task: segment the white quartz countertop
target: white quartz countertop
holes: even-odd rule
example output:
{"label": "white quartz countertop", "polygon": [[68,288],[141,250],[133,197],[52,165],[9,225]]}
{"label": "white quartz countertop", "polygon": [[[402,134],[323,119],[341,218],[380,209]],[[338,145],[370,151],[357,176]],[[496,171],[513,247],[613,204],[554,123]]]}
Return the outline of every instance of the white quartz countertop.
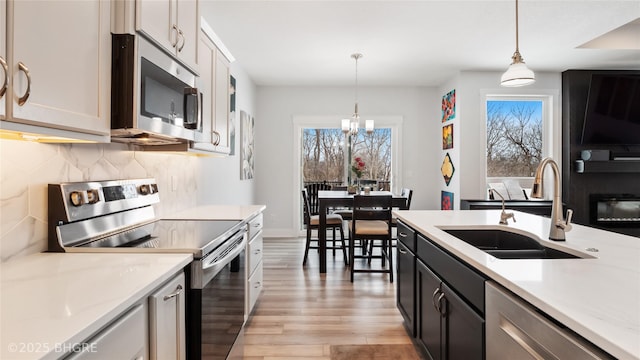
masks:
{"label": "white quartz countertop", "polygon": [[265,209],[266,205],[202,205],[165,216],[163,216],[163,219],[179,219],[202,220],[245,220],[253,217],[257,215]]}
{"label": "white quartz countertop", "polygon": [[[566,233],[566,242],[548,241],[550,219],[515,211],[516,223],[510,220],[508,225],[498,225],[500,210],[448,211],[408,210],[393,212],[403,221],[470,265],[596,345],[618,358],[625,359],[640,359],[640,238],[628,236],[574,224],[572,230]],[[545,246],[586,257],[582,259],[498,259],[446,233],[442,229],[478,228],[507,228],[512,231],[532,235]],[[598,249],[597,253],[586,249]]]}
{"label": "white quartz countertop", "polygon": [[124,311],[181,270],[192,261],[192,254],[64,253],[40,253],[4,263],[0,267],[1,312],[0,359],[56,359],[63,355],[60,349],[66,344],[82,343]]}

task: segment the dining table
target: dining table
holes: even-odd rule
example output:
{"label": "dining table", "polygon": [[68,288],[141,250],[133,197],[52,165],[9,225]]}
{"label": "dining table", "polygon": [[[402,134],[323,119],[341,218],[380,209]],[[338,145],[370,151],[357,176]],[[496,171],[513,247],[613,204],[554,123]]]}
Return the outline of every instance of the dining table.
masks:
{"label": "dining table", "polygon": [[[326,273],[326,260],[327,256],[326,251],[326,218],[329,209],[339,207],[348,208],[352,208],[353,204],[353,199],[356,194],[346,191],[326,190],[318,192],[318,199],[319,223],[318,234],[320,266],[320,273]],[[367,195],[377,196],[392,195],[392,206],[394,207],[401,208],[405,206],[407,199],[403,196],[394,194],[389,191],[370,191]],[[360,191],[358,194],[365,195],[365,191]]]}

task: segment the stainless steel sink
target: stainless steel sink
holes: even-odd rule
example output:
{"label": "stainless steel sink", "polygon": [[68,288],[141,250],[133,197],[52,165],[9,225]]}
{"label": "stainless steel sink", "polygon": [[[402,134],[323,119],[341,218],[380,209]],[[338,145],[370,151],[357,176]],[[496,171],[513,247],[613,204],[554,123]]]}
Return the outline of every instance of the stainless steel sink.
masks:
{"label": "stainless steel sink", "polygon": [[581,257],[558,250],[546,247],[536,240],[525,235],[497,229],[442,229],[447,233],[495,257],[502,259],[556,259],[579,258]]}

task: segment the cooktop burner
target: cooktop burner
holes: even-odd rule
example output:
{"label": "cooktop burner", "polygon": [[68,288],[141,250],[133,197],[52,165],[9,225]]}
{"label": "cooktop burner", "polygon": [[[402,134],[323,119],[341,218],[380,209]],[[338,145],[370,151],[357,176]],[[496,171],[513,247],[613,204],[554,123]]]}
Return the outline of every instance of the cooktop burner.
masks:
{"label": "cooktop burner", "polygon": [[147,249],[164,250],[172,252],[186,252],[193,253],[195,258],[201,258],[215,249],[231,235],[240,229],[241,221],[191,220],[160,220],[129,230],[77,246],[81,248],[90,248],[94,249],[107,248],[116,248],[123,251],[137,249],[142,250]]}

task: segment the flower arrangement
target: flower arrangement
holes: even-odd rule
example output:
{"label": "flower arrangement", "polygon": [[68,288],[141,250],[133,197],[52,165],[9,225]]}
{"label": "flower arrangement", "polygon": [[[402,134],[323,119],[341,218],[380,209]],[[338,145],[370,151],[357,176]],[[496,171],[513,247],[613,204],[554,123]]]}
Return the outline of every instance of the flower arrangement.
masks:
{"label": "flower arrangement", "polygon": [[365,169],[365,163],[362,159],[361,157],[355,157],[353,161],[351,166],[351,170],[353,171],[357,178],[363,177],[362,176],[362,174]]}

